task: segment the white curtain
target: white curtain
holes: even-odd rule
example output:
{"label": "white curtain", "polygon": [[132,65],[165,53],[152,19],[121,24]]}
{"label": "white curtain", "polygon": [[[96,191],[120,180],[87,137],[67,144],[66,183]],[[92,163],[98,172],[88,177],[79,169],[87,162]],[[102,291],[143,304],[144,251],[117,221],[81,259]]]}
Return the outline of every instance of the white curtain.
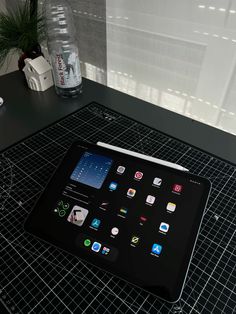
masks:
{"label": "white curtain", "polygon": [[236,1],[228,0],[142,0],[106,0],[107,10],[106,14],[107,24],[107,65],[108,85],[114,88],[200,121],[224,130],[231,133],[236,134]]}

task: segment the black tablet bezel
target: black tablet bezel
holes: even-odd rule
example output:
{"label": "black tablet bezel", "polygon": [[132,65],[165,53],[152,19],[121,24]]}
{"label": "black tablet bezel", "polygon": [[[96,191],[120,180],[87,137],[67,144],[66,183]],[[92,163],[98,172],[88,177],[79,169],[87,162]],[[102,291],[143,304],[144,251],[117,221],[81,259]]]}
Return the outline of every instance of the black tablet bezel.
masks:
{"label": "black tablet bezel", "polygon": [[[132,156],[126,156],[135,163],[143,163],[149,166],[154,167],[162,168],[169,171],[171,173],[190,177],[194,180],[197,180],[204,184],[204,190],[199,207],[199,213],[194,225],[192,228],[192,236],[186,249],[186,254],[182,264],[181,277],[176,284],[175,294],[170,296],[167,291],[162,291],[163,287],[156,287],[154,290],[147,287],[142,287],[142,288],[155,295],[169,302],[177,302],[180,298],[192,255],[203,216],[205,205],[207,202],[211,186],[210,181],[205,178],[201,177],[185,172],[179,170],[156,164],[152,162]],[[106,155],[106,154],[115,156],[124,157],[124,154],[101,147],[85,142],[77,141],[70,148],[64,158],[48,183],[46,188],[41,194],[35,206],[31,212],[24,225],[26,231],[47,242],[56,246],[58,246],[62,249],[79,257],[89,263],[106,271],[108,271],[101,262],[99,266],[96,260],[94,263],[88,260],[82,255],[76,246],[63,246],[56,238],[48,237],[46,230],[43,232],[36,227],[36,222],[35,220],[36,214],[39,214],[42,201],[48,196],[48,190],[53,181],[56,180],[61,171],[64,172],[63,168],[64,168],[65,161],[69,159],[71,154],[76,147],[83,147]],[[114,272],[109,272],[116,276],[135,285],[135,283],[125,277]]]}

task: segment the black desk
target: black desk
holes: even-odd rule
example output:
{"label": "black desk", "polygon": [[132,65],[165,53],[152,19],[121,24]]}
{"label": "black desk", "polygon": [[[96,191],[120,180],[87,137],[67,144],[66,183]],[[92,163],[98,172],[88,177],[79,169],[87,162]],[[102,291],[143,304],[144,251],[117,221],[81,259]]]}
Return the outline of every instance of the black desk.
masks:
{"label": "black desk", "polygon": [[127,95],[87,79],[83,79],[83,94],[75,99],[62,99],[57,96],[52,88],[45,92],[40,93],[31,91],[25,85],[22,74],[18,72],[13,73],[0,77],[0,97],[3,97],[5,101],[4,105],[0,110],[0,151],[29,135],[93,101],[95,101],[157,129],[165,133],[175,137],[231,162],[236,164],[236,137],[232,135],[167,110]]}
{"label": "black desk", "polygon": [[[23,222],[38,193],[42,190],[48,176],[57,164],[57,152],[62,153],[61,144],[57,145],[48,135],[37,135],[45,140],[34,142],[39,151],[32,154],[30,139],[25,149],[10,152],[10,159],[14,172],[9,166],[6,178],[2,175],[2,182],[8,184],[10,193],[4,194],[7,201],[7,216],[1,211],[1,248],[0,263],[7,282],[5,286],[0,286],[0,313],[6,313],[1,307],[1,299],[4,304],[14,305],[18,309],[38,306],[47,312],[47,308],[54,299],[54,311],[74,301],[75,297],[72,289],[70,294],[63,295],[62,301],[50,288],[54,278],[54,271],[57,267],[57,263],[50,264],[51,269],[45,268],[41,260],[37,262],[42,247],[43,260],[50,261],[50,251],[42,244],[22,233]],[[230,161],[236,163],[236,137],[166,110],[118,92],[88,80],[84,80],[84,93],[76,99],[61,99],[56,96],[53,88],[44,93],[31,92],[25,85],[20,73],[16,72],[0,78],[0,94],[5,100],[5,104],[0,110],[0,151],[14,143],[93,101],[95,101],[173,136]],[[188,168],[197,173],[210,177],[213,187],[196,248],[190,268],[189,283],[185,286],[183,298],[183,313],[189,313],[191,306],[193,311],[210,312],[213,306],[220,312],[231,313],[235,304],[231,291],[234,284],[234,275],[235,221],[235,209],[236,173],[235,167],[194,149],[188,150],[187,145],[178,143],[180,150],[176,150],[176,141],[172,140],[172,144],[163,145],[163,151],[157,151],[164,158],[170,154],[180,154]],[[133,296],[133,291],[128,285],[120,287],[121,295],[116,291],[109,295],[110,300],[100,294],[110,281],[103,281],[103,287],[95,286],[98,277],[94,277],[93,293],[87,293],[87,288],[83,289],[83,281],[76,291],[83,290],[84,306],[75,304],[71,309],[92,309],[95,301],[100,303],[102,297],[101,309],[105,309],[107,302],[113,304],[114,312],[119,307],[125,305],[122,294],[133,300],[132,306],[136,310],[142,308],[146,314],[152,306],[153,314],[159,309],[170,312],[170,308],[152,296],[141,295],[137,290]],[[97,136],[110,136],[109,131],[113,131],[120,144],[119,135],[128,141],[129,145],[124,141],[124,146],[133,147],[138,137],[131,135],[127,122],[116,127],[116,121],[111,122],[112,126],[107,132],[96,133],[97,127],[93,125],[94,121],[101,123],[99,115],[94,114],[92,123],[88,122],[91,113],[87,107],[82,112],[69,118],[69,128],[62,129],[63,134],[59,139],[66,145],[79,136],[90,139],[89,135],[95,136],[94,141],[98,140]],[[77,280],[71,272],[73,268],[63,268],[66,274],[72,276],[63,281],[66,277],[62,275],[62,282],[59,288],[64,292],[71,285],[72,279]],[[58,252],[55,255],[60,266],[72,262]],[[30,295],[33,286],[38,292],[39,299],[30,297],[30,302],[26,302],[26,295]],[[152,145],[159,145],[159,139],[155,144],[150,137],[146,145],[145,151],[151,151]],[[73,120],[79,115],[77,123],[78,133],[73,133]],[[16,175],[17,191],[12,188],[12,179]],[[8,162],[7,151],[0,165],[4,169],[4,162]],[[36,276],[34,281],[27,280],[29,272]],[[85,282],[89,282],[93,273],[90,269]],[[182,306],[173,307],[173,311],[179,313]],[[38,275],[46,270],[45,280]],[[46,163],[52,154],[54,163]],[[42,147],[45,141],[49,150],[45,151]],[[157,132],[152,131],[162,138],[169,139]],[[108,123],[102,114],[102,124]],[[61,268],[55,272],[60,278]],[[17,277],[11,282],[12,274]],[[8,286],[8,278],[12,284]],[[116,278],[112,284],[116,286]],[[37,167],[33,163],[36,159]],[[19,249],[24,250],[20,254]],[[185,146],[183,151],[181,145]],[[100,301],[96,300],[98,295]],[[31,259],[35,254],[36,258]],[[57,288],[57,284],[52,287]]]}

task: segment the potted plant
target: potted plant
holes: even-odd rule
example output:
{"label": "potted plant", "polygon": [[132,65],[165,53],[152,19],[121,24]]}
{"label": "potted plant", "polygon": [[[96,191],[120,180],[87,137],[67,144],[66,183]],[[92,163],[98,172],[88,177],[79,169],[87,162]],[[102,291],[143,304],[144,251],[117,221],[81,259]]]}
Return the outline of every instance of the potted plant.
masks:
{"label": "potted plant", "polygon": [[13,10],[9,11],[6,13],[0,13],[0,67],[2,66],[9,55],[16,52],[20,54],[18,65],[19,69],[22,70],[24,66],[24,59],[29,58],[33,59],[41,55],[42,55],[41,48],[39,44],[44,38],[44,23],[43,16],[37,12],[36,8],[32,6],[32,1],[26,0],[25,2]]}

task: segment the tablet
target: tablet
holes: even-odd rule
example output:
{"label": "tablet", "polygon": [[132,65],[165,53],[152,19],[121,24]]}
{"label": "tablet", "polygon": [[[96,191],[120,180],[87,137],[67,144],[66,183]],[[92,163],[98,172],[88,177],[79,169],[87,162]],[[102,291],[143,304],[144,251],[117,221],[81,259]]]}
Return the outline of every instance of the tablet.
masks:
{"label": "tablet", "polygon": [[70,148],[25,222],[25,230],[42,239],[75,255],[82,259],[147,291],[169,302],[176,302],[180,298],[189,265],[210,190],[210,183],[207,179],[145,160],[84,142],[76,142]]}

